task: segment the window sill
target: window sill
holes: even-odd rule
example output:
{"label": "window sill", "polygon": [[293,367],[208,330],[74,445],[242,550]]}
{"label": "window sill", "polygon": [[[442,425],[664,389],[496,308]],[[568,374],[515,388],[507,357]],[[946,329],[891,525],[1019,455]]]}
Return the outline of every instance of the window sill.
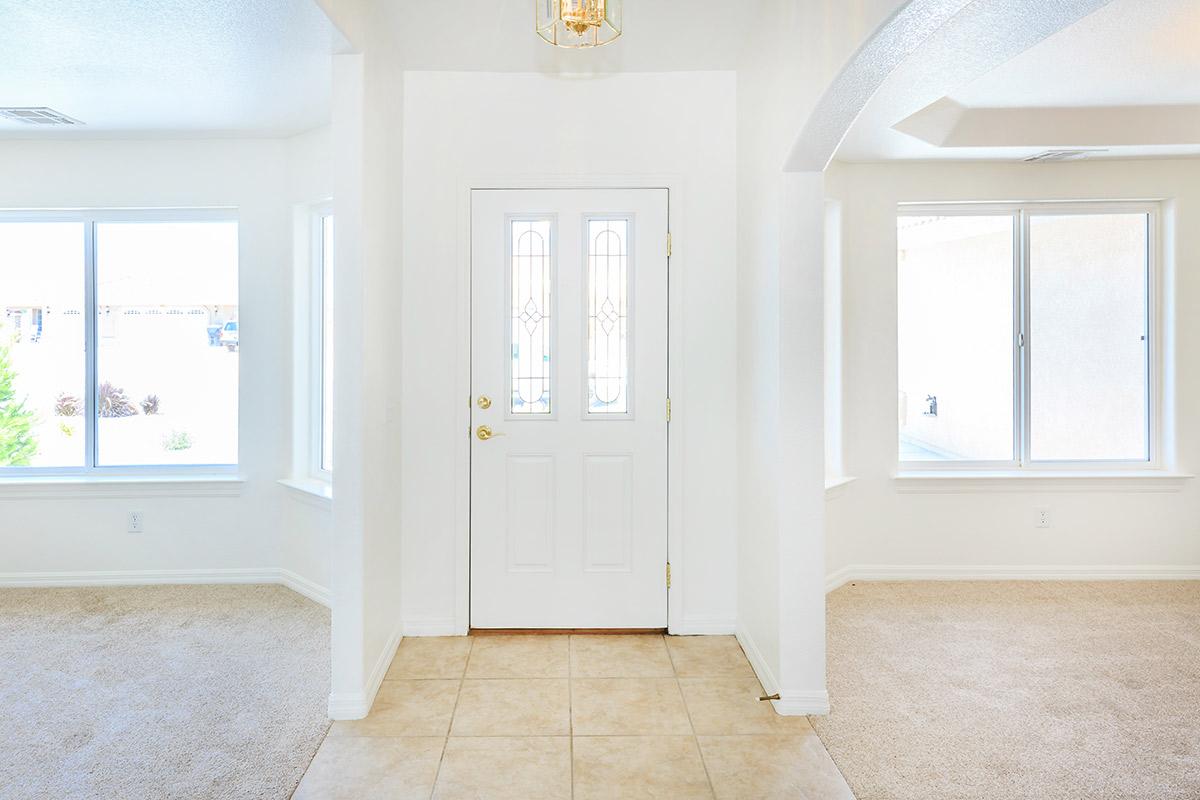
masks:
{"label": "window sill", "polygon": [[935,493],[939,494],[989,492],[1175,492],[1181,490],[1186,482],[1192,479],[1194,475],[1164,470],[1146,470],[1097,471],[1036,470],[966,471],[924,470],[898,472],[893,481],[899,493]]}
{"label": "window sill", "polygon": [[331,483],[323,480],[308,478],[310,479],[280,479],[278,483],[292,491],[298,499],[314,502],[324,507],[330,507],[333,496]]}
{"label": "window sill", "polygon": [[153,497],[235,497],[240,495],[245,481],[238,475],[122,476],[87,476],[59,475],[10,478],[0,479],[0,499],[136,498]]}
{"label": "window sill", "polygon": [[848,486],[858,479],[852,476],[840,476],[835,478],[828,478],[825,483],[825,500],[832,500],[845,494]]}

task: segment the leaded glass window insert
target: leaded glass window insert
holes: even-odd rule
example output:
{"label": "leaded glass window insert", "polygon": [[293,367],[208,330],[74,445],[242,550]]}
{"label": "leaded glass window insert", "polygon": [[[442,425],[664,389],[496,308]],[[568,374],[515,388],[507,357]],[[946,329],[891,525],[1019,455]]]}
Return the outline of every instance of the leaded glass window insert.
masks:
{"label": "leaded glass window insert", "polygon": [[627,415],[630,411],[629,386],[629,221],[625,219],[589,219],[587,223],[587,315],[588,333],[587,356],[587,407],[589,415]]}
{"label": "leaded glass window insert", "polygon": [[551,414],[552,390],[551,372],[552,364],[552,272],[551,221],[547,219],[511,220],[510,235],[510,298],[511,392],[510,413],[514,415],[547,415]]}

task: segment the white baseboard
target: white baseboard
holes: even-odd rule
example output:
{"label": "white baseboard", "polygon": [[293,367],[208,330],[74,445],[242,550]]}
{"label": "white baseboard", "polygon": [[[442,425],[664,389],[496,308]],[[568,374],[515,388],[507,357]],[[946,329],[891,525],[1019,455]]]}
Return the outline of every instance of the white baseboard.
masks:
{"label": "white baseboard", "polygon": [[853,575],[854,565],[847,565],[827,575],[825,582],[825,592],[828,593],[833,591],[848,582],[854,579]]}
{"label": "white baseboard", "polygon": [[900,565],[852,564],[841,568],[826,576],[826,592],[832,591],[850,581],[913,581],[1034,580],[1091,581],[1116,580],[1200,580],[1200,565]]}
{"label": "white baseboard", "polygon": [[457,621],[452,617],[443,618],[407,619],[402,622],[402,632],[405,637],[433,637],[458,636],[464,633],[459,627]]}
{"label": "white baseboard", "polygon": [[831,709],[827,691],[791,691],[781,688],[778,680],[766,661],[749,631],[744,626],[738,625],[736,636],[767,695],[779,693],[781,699],[771,701],[777,713],[783,716],[827,715]]}
{"label": "white baseboard", "polygon": [[331,693],[327,707],[327,714],[331,720],[345,721],[363,719],[369,714],[370,707],[365,698],[365,694],[360,692],[352,693]]}
{"label": "white baseboard", "polygon": [[53,572],[0,573],[0,588],[41,588],[62,587],[227,584],[276,584],[285,586],[314,601],[328,607],[331,603],[329,590],[289,570],[278,568],[231,568],[227,569]]}
{"label": "white baseboard", "polygon": [[330,719],[346,721],[363,719],[368,715],[373,705],[374,701],[403,637],[399,625],[391,636],[377,659],[367,680],[367,684],[361,692],[331,693],[328,703],[327,712]]}
{"label": "white baseboard", "polygon": [[326,607],[331,607],[331,595],[330,590],[290,570],[279,569],[280,581],[283,585],[304,596]]}
{"label": "white baseboard", "polygon": [[699,617],[686,617],[677,625],[672,625],[668,631],[673,635],[734,635],[737,631],[737,623],[735,618]]}
{"label": "white baseboard", "polygon": [[830,714],[830,703],[828,692],[824,691],[792,692],[780,691],[781,699],[773,702],[777,713],[783,716],[823,716]]}
{"label": "white baseboard", "polygon": [[736,637],[767,695],[774,694],[780,691],[778,680],[770,668],[753,638],[745,626],[738,624],[736,631]]}

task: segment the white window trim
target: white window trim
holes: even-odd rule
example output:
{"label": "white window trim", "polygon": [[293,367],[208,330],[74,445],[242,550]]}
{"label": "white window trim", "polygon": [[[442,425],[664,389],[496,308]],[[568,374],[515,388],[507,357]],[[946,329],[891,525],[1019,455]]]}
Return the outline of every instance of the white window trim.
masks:
{"label": "white window trim", "polygon": [[901,471],[894,476],[893,482],[898,492],[908,494],[945,494],[991,492],[1120,492],[1127,493],[1140,492],[1163,493],[1180,491],[1195,475],[1163,469],[1114,470],[1042,470],[1036,469],[991,471],[950,469]]}
{"label": "white window trim", "polygon": [[139,476],[125,475],[41,475],[0,479],[0,499],[7,500],[52,498],[61,500],[78,498],[137,499],[148,497],[237,497],[241,494],[246,479],[236,474],[200,474],[178,475],[163,474]]}
{"label": "white window trim", "polygon": [[322,382],[323,378],[323,218],[334,214],[332,199],[327,199],[314,203],[293,204],[292,388],[291,463],[288,475],[278,480],[280,485],[289,489],[294,498],[327,506],[332,496],[332,472],[321,469],[323,410]]}
{"label": "white window trim", "polygon": [[[239,464],[121,465],[107,466],[98,464],[97,407],[99,386],[97,381],[98,339],[96,293],[97,284],[95,242],[95,225],[110,222],[188,222],[207,221],[240,223],[238,210],[234,208],[202,208],[94,209],[42,209],[0,210],[0,222],[77,222],[85,225],[84,282],[85,346],[86,350],[84,400],[85,462],[81,467],[22,467],[0,466],[0,485],[11,483],[19,487],[28,487],[32,478],[44,485],[57,484],[106,486],[113,481],[124,484],[124,479],[171,477],[202,478],[210,475],[214,480],[238,483]],[[240,459],[240,412],[239,414],[239,463]]]}
{"label": "white window trim", "polygon": [[333,499],[331,482],[315,479],[281,479],[276,482],[292,491],[294,497],[306,500],[320,507],[329,507]]}
{"label": "white window trim", "polygon": [[[1080,478],[1103,477],[1107,486],[1112,479],[1128,476],[1166,477],[1175,480],[1191,477],[1168,470],[1164,458],[1163,394],[1165,361],[1163,357],[1164,320],[1161,269],[1162,204],[1155,201],[1095,201],[1073,202],[1044,201],[1025,203],[1003,203],[965,202],[941,204],[901,203],[896,216],[1012,216],[1014,221],[1013,302],[1013,364],[1014,386],[1013,409],[1013,459],[997,461],[898,461],[897,481],[920,485],[934,479],[941,482],[975,478],[1000,479],[1015,477],[1038,478],[1059,478],[1075,484]],[[1028,290],[1029,282],[1029,226],[1031,215],[1114,214],[1148,214],[1149,224],[1147,242],[1147,460],[1083,460],[1031,461],[1030,454],[1029,346]],[[981,486],[980,480],[971,480],[972,485]]]}
{"label": "white window trim", "polygon": [[325,357],[324,334],[324,302],[326,288],[324,278],[324,217],[334,216],[332,202],[323,202],[313,207],[310,216],[311,237],[310,242],[310,277],[309,342],[309,384],[308,431],[309,435],[308,460],[308,472],[315,480],[326,483],[332,483],[332,471],[323,468],[324,432],[324,365]]}

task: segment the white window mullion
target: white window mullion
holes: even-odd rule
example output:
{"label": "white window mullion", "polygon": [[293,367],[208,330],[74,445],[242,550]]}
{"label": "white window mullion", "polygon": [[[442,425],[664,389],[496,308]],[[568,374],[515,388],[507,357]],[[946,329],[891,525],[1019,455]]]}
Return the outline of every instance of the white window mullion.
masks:
{"label": "white window mullion", "polygon": [[327,351],[326,306],[333,289],[330,283],[329,266],[326,260],[329,248],[326,237],[331,235],[332,208],[328,203],[313,209],[310,219],[311,274],[310,279],[308,410],[308,468],[309,476],[329,481],[333,472],[325,467],[328,462],[325,444],[327,420],[326,395],[326,375],[328,361],[334,354]]}
{"label": "white window mullion", "polygon": [[312,476],[322,475],[323,425],[324,411],[323,407],[324,339],[323,313],[325,298],[324,275],[324,256],[323,211],[319,209],[310,216],[311,278],[309,329],[310,339],[308,417],[309,471]]}
{"label": "white window mullion", "polygon": [[1019,394],[1019,417],[1016,427],[1019,441],[1018,466],[1025,469],[1030,463],[1031,384],[1030,379],[1031,325],[1029,255],[1030,249],[1029,214],[1024,210],[1017,212],[1019,245],[1016,250],[1018,261],[1017,268],[1019,291],[1019,301],[1017,309],[1019,329],[1017,382]]}
{"label": "white window mullion", "polygon": [[1147,212],[1146,261],[1146,307],[1143,334],[1144,355],[1146,367],[1146,421],[1146,461],[1153,466],[1159,466],[1162,459],[1159,427],[1161,418],[1158,351],[1160,336],[1157,309],[1161,308],[1160,288],[1156,268],[1158,254],[1159,228],[1157,211],[1152,210]]}
{"label": "white window mullion", "polygon": [[90,219],[85,222],[85,271],[84,303],[85,325],[85,420],[84,424],[85,440],[85,468],[89,471],[96,469],[98,445],[97,437],[98,421],[98,325],[95,221]]}

